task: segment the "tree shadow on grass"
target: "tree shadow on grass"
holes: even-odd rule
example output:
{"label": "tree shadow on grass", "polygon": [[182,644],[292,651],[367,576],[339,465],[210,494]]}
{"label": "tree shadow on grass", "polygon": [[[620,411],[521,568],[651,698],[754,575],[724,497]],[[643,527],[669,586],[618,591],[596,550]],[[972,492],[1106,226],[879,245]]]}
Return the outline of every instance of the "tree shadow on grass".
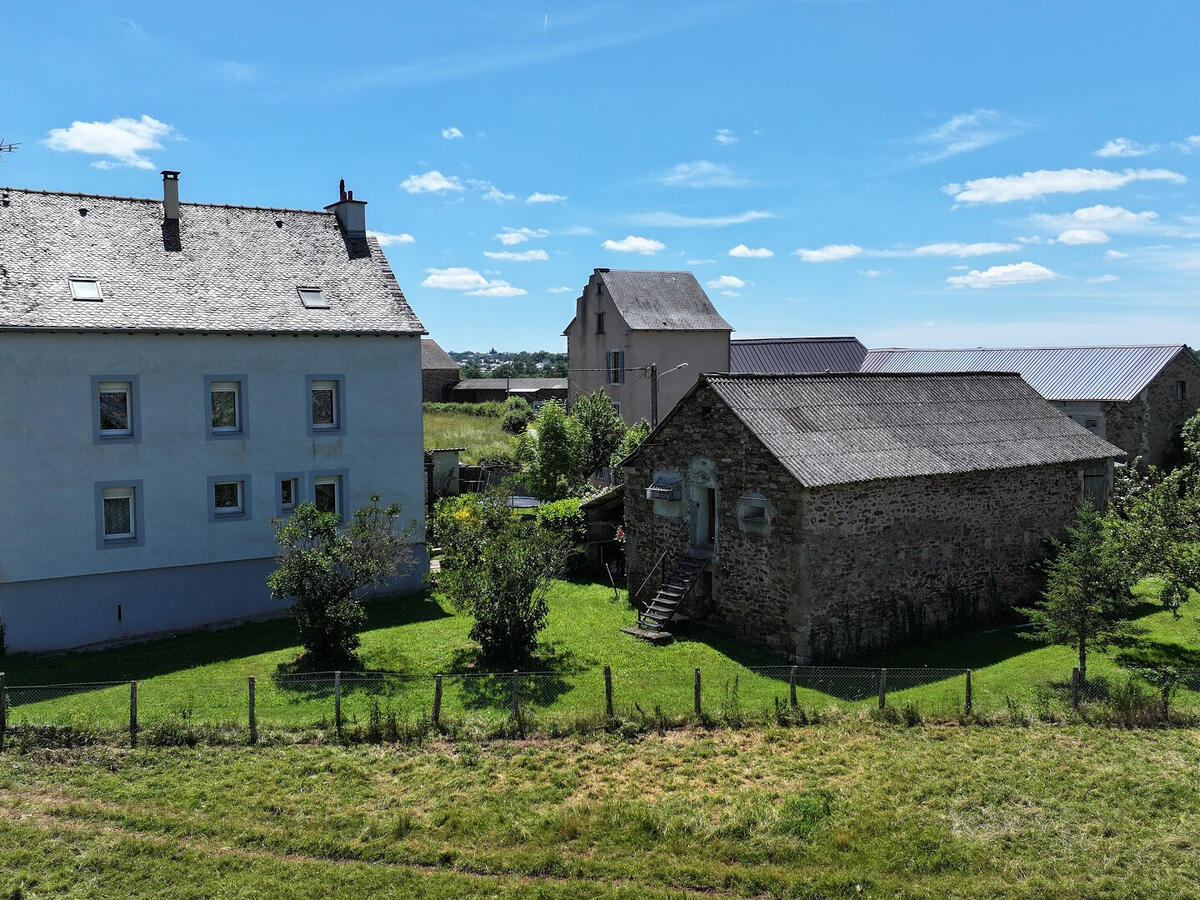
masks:
{"label": "tree shadow on grass", "polygon": [[[579,663],[577,654],[559,641],[538,646],[532,654],[510,665],[517,671],[516,679],[519,702],[523,706],[547,707],[553,704],[573,686],[567,677],[584,672],[586,668]],[[499,666],[482,658],[477,646],[455,651],[450,668],[454,674],[445,676],[460,683],[464,707],[470,709],[510,709],[512,705],[514,672],[510,671],[493,671]]]}

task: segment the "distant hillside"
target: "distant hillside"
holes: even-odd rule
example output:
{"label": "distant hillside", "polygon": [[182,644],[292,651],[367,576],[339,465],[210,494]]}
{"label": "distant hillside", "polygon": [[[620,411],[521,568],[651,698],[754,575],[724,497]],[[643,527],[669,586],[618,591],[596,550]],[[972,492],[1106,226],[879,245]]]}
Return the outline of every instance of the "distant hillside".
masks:
{"label": "distant hillside", "polygon": [[487,377],[564,377],[567,372],[567,354],[547,351],[504,352],[493,349],[489,351],[449,351],[449,355],[460,364],[462,378]]}

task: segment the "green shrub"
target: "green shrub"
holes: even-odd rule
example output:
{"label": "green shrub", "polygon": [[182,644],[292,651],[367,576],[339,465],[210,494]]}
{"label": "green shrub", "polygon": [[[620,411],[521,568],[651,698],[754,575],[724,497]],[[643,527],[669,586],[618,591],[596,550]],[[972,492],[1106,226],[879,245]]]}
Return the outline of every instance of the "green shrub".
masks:
{"label": "green shrub", "polygon": [[511,450],[494,450],[479,454],[478,463],[481,467],[512,473],[517,471],[520,465],[515,452]]}
{"label": "green shrub", "polygon": [[538,525],[559,537],[567,551],[565,569],[568,574],[576,573],[582,570],[586,563],[585,547],[587,536],[586,518],[581,508],[581,501],[575,497],[542,504],[537,510],[536,517]]}
{"label": "green shrub", "polygon": [[496,418],[502,417],[505,411],[505,404],[498,402],[467,403],[461,402],[424,402],[423,407],[423,413],[455,413],[472,416]]}

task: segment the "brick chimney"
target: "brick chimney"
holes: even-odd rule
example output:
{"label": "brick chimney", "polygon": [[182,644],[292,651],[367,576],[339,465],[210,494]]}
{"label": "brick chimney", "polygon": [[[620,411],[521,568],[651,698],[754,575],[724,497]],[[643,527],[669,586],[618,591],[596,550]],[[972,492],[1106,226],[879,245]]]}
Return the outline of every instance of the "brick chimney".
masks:
{"label": "brick chimney", "polygon": [[324,207],[325,210],[334,212],[344,234],[349,237],[365,237],[366,230],[365,219],[365,211],[366,201],[354,200],[353,191],[346,192],[344,178],[339,183],[339,201]]}
{"label": "brick chimney", "polygon": [[178,182],[180,171],[165,170],[161,172],[163,179],[163,201],[164,221],[178,221],[180,212],[179,203],[179,191]]}

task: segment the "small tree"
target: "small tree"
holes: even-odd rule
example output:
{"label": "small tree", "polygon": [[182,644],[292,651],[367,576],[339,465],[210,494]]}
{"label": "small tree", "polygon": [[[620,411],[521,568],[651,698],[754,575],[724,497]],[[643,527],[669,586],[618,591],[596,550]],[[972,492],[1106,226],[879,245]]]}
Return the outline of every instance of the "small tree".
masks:
{"label": "small tree", "polygon": [[[652,430],[650,424],[643,419],[628,428],[620,443],[610,458],[609,465],[615,471],[621,461],[632,453],[648,436]],[[617,480],[614,474],[614,481]]]}
{"label": "small tree", "polygon": [[549,401],[544,403],[533,423],[534,436],[522,439],[526,442],[518,451],[518,456],[528,468],[535,496],[540,500],[557,500],[576,494],[582,489],[580,474],[581,443],[578,425],[567,415],[560,403]]}
{"label": "small tree", "polygon": [[519,516],[508,506],[504,492],[496,491],[485,494],[442,499],[437,505],[434,518],[443,549],[438,581],[457,608],[475,618],[469,636],[480,643],[484,658],[505,663],[519,660],[536,647],[537,636],[545,625],[548,613],[546,596],[552,579],[560,575],[566,554],[563,537],[539,526],[533,517]]}
{"label": "small tree", "polygon": [[506,400],[501,425],[502,429],[507,433],[515,435],[523,434],[534,417],[534,412],[528,401],[521,397],[511,397]]}
{"label": "small tree", "polygon": [[343,666],[354,663],[354,654],[360,642],[358,634],[366,620],[362,595],[395,575],[399,566],[412,560],[411,528],[398,531],[394,525],[400,514],[400,506],[380,507],[377,496],[372,496],[370,505],[356,510],[349,525],[343,528],[336,513],[318,511],[312,502],[301,503],[289,518],[271,522],[279,548],[278,568],[267,577],[273,598],[292,600],[291,613],[297,625],[308,664]]}
{"label": "small tree", "polygon": [[1109,539],[1104,519],[1088,502],[1078,512],[1075,524],[1067,529],[1067,540],[1055,542],[1055,555],[1048,565],[1048,580],[1042,601],[1035,607],[1018,610],[1029,616],[1035,629],[1025,637],[1047,643],[1071,646],[1077,649],[1080,677],[1085,679],[1088,649],[1103,650],[1109,646],[1127,641],[1139,630],[1127,620],[1134,605],[1128,571]]}
{"label": "small tree", "polygon": [[598,390],[593,394],[581,396],[574,404],[569,416],[578,424],[580,435],[580,476],[584,480],[608,465],[613,454],[620,445],[626,433],[627,429],[613,402],[604,391]]}

